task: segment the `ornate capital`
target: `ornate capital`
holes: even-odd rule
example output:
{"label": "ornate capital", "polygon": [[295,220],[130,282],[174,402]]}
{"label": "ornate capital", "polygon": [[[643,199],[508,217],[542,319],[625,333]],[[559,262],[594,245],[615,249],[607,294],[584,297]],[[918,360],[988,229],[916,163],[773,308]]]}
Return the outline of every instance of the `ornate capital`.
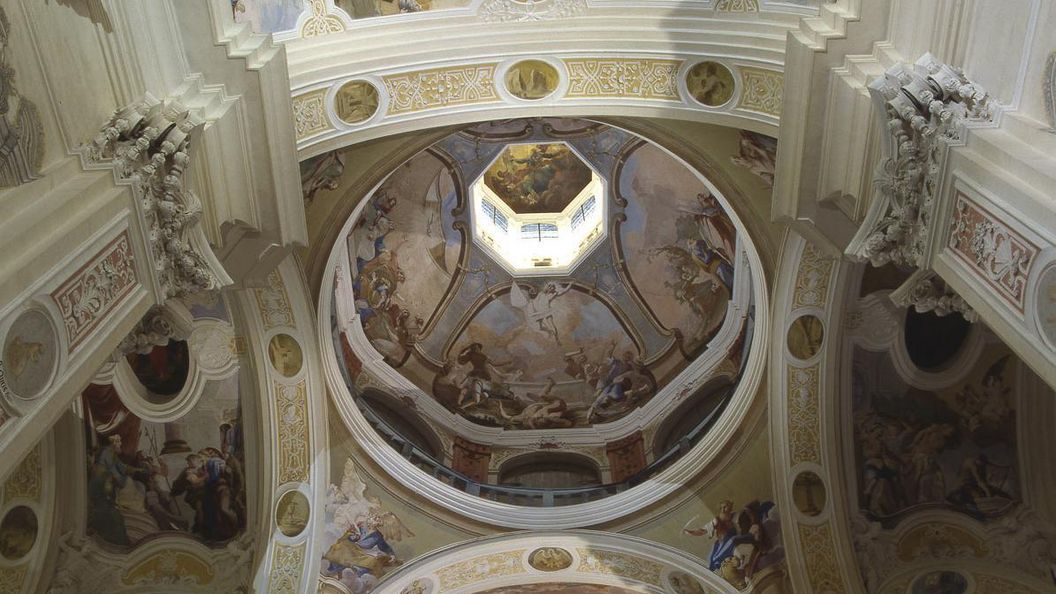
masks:
{"label": "ornate capital", "polygon": [[164,300],[219,288],[232,282],[213,254],[198,224],[202,212],[201,203],[192,191],[184,187],[184,175],[190,163],[190,151],[204,127],[205,122],[177,101],[162,102],[148,93],[142,100],[117,110],[90,143],[81,148],[87,164],[107,164],[112,167],[119,182],[131,184],[152,250],[154,270]]}
{"label": "ornate capital", "polygon": [[938,187],[948,148],[963,141],[965,128],[969,122],[992,121],[997,105],[983,88],[967,79],[962,72],[938,61],[930,54],[925,54],[912,67],[896,66],[868,86],[886,132],[884,156],[875,173],[875,194],[865,221],[846,251],[853,258],[870,261],[875,267],[890,263],[918,267],[923,264],[930,237]]}

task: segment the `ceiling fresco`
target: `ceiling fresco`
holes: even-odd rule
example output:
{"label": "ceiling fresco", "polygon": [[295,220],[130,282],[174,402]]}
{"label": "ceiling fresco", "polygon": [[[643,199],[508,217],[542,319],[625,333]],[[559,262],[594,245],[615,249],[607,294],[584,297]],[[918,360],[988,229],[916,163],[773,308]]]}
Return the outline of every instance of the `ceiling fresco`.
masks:
{"label": "ceiling fresco", "polygon": [[859,506],[869,518],[891,524],[910,511],[931,508],[949,509],[983,520],[1007,514],[1020,499],[1015,434],[1015,369],[1020,363],[1003,344],[986,349],[967,376],[948,388],[933,391],[914,388],[901,379],[888,354],[856,349],[853,366],[853,402],[858,469]]}
{"label": "ceiling fresco", "polygon": [[[347,239],[356,313],[370,343],[393,367],[452,412],[477,424],[512,429],[563,429],[616,421],[644,404],[703,351],[724,325],[733,325],[724,344],[734,368],[739,367],[744,343],[728,338],[745,334],[745,319],[726,320],[737,280],[750,286],[736,271],[744,267],[743,244],[723,207],[699,175],[655,145],[625,131],[581,119],[531,119],[482,123],[446,138],[399,167],[368,197]],[[556,208],[575,195],[590,176],[591,168],[606,179],[607,240],[597,243],[567,276],[513,276],[471,241],[466,185],[482,175],[501,180],[517,208]],[[305,187],[319,186],[327,168],[307,164]]]}
{"label": "ceiling fresco", "polygon": [[[189,358],[186,341],[173,341],[164,347],[156,347],[143,354],[132,354],[118,365],[127,364],[145,390],[145,396],[120,384],[94,383],[82,392],[86,462],[87,535],[105,549],[122,551],[163,535],[190,538],[209,546],[222,546],[243,534],[247,521],[247,487],[239,374],[233,370],[226,377],[197,381],[189,375]],[[172,422],[156,422],[140,418],[126,403],[141,397],[154,404],[170,401],[185,391],[185,383],[188,389],[201,389],[195,407]],[[229,315],[222,300],[214,303],[193,305],[190,310],[197,324],[229,326]]]}
{"label": "ceiling fresco", "polygon": [[484,180],[488,187],[516,213],[558,213],[564,210],[591,180],[591,171],[566,144],[514,144],[506,147],[485,173]]}
{"label": "ceiling fresco", "polygon": [[[306,12],[306,0],[232,0],[232,10],[237,22],[248,22],[256,33],[278,33],[295,29],[302,13]],[[334,0],[334,5],[352,19],[361,19],[464,7],[469,5],[471,0]]]}

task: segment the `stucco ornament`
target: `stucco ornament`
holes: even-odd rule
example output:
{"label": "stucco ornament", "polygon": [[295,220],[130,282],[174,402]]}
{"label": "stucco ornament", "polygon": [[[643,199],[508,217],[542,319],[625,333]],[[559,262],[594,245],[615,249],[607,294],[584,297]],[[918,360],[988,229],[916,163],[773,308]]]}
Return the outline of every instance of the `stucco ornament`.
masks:
{"label": "stucco ornament", "polygon": [[967,321],[975,323],[979,318],[978,314],[954,291],[946,283],[939,275],[931,271],[917,271],[898,289],[891,294],[892,302],[901,307],[914,307],[918,313],[933,313],[939,316],[945,316],[958,311]]}
{"label": "stucco ornament", "polygon": [[870,93],[884,120],[884,126],[889,134],[885,142],[885,156],[875,174],[876,193],[865,221],[847,250],[852,257],[880,266],[890,263],[919,267],[923,260],[936,204],[935,193],[949,146],[963,141],[968,123],[993,121],[997,104],[984,89],[967,79],[961,71],[938,61],[930,54],[925,54],[911,68],[901,65],[889,69],[884,76],[869,85]]}
{"label": "stucco ornament", "polygon": [[[860,513],[855,514],[850,521],[856,551],[868,592],[877,591],[909,561],[921,566],[940,566],[955,561],[976,562],[983,561],[1012,568],[1039,578],[1045,578],[1052,564],[1056,563],[1056,533],[1053,526],[1043,520],[1030,506],[1022,505],[1013,513],[997,521],[985,525],[969,523],[942,515],[923,514],[909,518],[894,530],[886,530],[877,522],[873,522]],[[914,546],[906,547],[906,536],[919,531],[920,537],[913,540]]]}
{"label": "stucco ornament", "polygon": [[[950,146],[963,143],[968,124],[993,121],[998,105],[983,88],[966,78],[962,71],[940,62],[930,54],[925,54],[911,67],[896,65],[868,86],[886,134],[884,138],[884,156],[876,170],[874,181],[876,191],[865,220],[847,249],[847,255],[861,261],[865,260],[878,267],[891,263],[926,270],[928,265],[928,248],[937,230],[933,224],[938,204],[937,192]],[[901,289],[904,305],[913,304],[919,312],[932,311],[940,315],[960,310],[969,319],[976,319],[961,299],[934,274],[925,277],[917,275]]]}
{"label": "stucco ornament", "polygon": [[483,20],[504,22],[511,21],[516,22],[545,20],[575,16],[583,11],[586,7],[586,0],[487,0],[480,6],[479,15]]}
{"label": "stucco ornament", "polygon": [[177,101],[163,102],[148,94],[142,100],[118,109],[91,142],[81,148],[85,159],[89,165],[110,165],[119,181],[131,184],[148,236],[153,254],[154,272],[164,300],[204,291],[217,289],[232,282],[211,251],[199,225],[203,207],[196,195],[184,186],[184,175],[189,165],[192,146],[204,127],[204,121]]}
{"label": "stucco ornament", "polygon": [[148,354],[157,346],[166,346],[171,339],[179,340],[186,340],[190,333],[190,321],[180,319],[177,313],[171,309],[160,306],[154,306],[122,341],[118,348],[118,355],[123,356],[131,353]]}

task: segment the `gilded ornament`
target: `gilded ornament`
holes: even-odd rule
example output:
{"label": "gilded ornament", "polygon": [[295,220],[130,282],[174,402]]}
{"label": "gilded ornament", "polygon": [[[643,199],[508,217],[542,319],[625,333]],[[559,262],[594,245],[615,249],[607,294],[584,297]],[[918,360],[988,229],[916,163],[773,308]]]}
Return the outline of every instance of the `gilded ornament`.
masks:
{"label": "gilded ornament", "polygon": [[642,58],[570,58],[564,60],[569,74],[570,85],[567,96],[573,98],[614,97],[627,97],[641,99],[680,100],[677,73],[682,63],[678,60],[661,60]]}
{"label": "gilded ornament", "polygon": [[749,111],[753,111],[780,118],[783,87],[783,72],[751,67],[740,67],[742,93],[737,107]]}

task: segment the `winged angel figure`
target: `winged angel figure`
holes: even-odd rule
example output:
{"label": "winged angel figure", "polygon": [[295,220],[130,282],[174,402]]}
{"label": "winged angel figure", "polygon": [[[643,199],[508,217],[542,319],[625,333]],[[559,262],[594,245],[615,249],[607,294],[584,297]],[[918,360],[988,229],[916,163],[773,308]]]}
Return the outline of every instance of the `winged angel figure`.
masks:
{"label": "winged angel figure", "polygon": [[327,493],[325,538],[329,546],[323,556],[322,572],[324,576],[340,581],[352,594],[364,594],[370,591],[390,567],[401,563],[389,542],[397,542],[416,535],[394,514],[383,510],[380,501],[375,497],[366,494],[366,486],[359,476],[353,459],[347,459],[345,465],[340,487],[331,484]]}

